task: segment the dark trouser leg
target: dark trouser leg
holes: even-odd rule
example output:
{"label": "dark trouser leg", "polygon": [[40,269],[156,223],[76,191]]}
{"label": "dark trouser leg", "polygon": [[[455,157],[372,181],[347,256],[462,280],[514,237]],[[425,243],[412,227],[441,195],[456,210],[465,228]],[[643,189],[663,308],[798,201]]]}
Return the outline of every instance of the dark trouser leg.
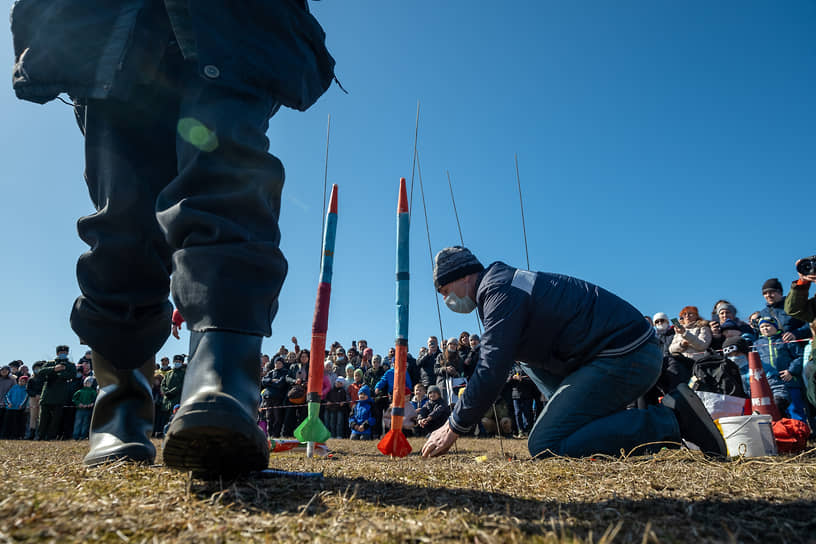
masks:
{"label": "dark trouser leg", "polygon": [[72,328],[90,347],[117,367],[131,369],[139,367],[156,353],[169,336],[172,306],[168,302],[171,253],[155,216],[156,195],[176,176],[175,128],[178,106],[173,95],[144,88],[133,94],[138,98],[131,102],[89,100],[84,112],[86,168],[85,176],[90,196],[98,212],[78,220],[79,235],[92,248],[81,256],[77,265],[77,277],[82,294],[75,303],[71,317]]}
{"label": "dark trouser leg", "polygon": [[177,143],[179,175],[159,194],[156,207],[158,219],[174,252],[171,288],[174,300],[192,331],[220,330],[263,336],[271,335],[271,323],[277,308],[277,298],[287,270],[287,264],[279,248],[280,234],[278,223],[284,175],[282,163],[267,152],[269,144],[265,134],[269,119],[279,106],[272,97],[244,94],[205,80],[194,73],[186,73],[178,125]]}

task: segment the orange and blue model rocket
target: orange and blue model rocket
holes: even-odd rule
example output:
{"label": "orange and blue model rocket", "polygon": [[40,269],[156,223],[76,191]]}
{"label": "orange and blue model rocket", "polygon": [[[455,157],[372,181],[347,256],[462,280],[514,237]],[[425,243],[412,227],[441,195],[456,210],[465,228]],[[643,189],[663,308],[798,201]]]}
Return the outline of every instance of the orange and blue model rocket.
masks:
{"label": "orange and blue model rocket", "polygon": [[404,457],[413,450],[402,432],[405,400],[405,380],[407,364],[409,303],[409,212],[405,178],[400,178],[397,217],[396,315],[395,363],[392,407],[391,428],[378,444],[378,448],[383,454],[395,457]]}
{"label": "orange and blue model rocket", "polygon": [[[330,436],[330,432],[319,418],[324,369],[324,361],[332,276],[338,209],[337,185],[333,184],[323,238],[323,249],[319,282],[313,319],[307,395],[308,411],[307,419],[294,431],[295,437],[302,442],[311,444],[325,442]],[[307,447],[307,456],[312,457],[312,448]]]}

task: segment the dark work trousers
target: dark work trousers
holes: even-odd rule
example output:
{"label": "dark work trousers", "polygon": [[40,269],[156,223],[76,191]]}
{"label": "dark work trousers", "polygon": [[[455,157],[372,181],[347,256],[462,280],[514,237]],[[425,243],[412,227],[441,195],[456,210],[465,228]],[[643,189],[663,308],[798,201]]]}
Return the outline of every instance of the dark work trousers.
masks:
{"label": "dark work trousers", "polygon": [[38,434],[39,440],[52,440],[56,439],[62,427],[63,413],[63,406],[60,404],[40,404],[40,416],[38,430]]}
{"label": "dark work trousers", "polygon": [[208,79],[196,73],[196,64],[183,60],[175,46],[169,46],[155,78],[136,87],[128,101],[90,100],[76,112],[85,134],[86,182],[96,212],[78,220],[79,235],[90,247],[76,265],[81,295],[76,301],[71,316],[72,327],[82,340],[120,368],[136,368],[155,354],[169,336],[171,311],[169,291],[192,331],[220,330],[269,336],[287,264],[279,248],[280,234],[278,223],[284,175],[282,163],[268,152],[266,133],[269,118],[280,108],[274,96],[236,91],[217,79]]}

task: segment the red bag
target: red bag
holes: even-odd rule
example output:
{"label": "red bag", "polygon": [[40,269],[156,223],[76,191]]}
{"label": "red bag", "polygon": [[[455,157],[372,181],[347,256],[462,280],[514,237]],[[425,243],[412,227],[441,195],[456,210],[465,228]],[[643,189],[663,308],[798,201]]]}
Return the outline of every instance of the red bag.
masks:
{"label": "red bag", "polygon": [[787,418],[783,418],[773,422],[773,432],[777,445],[778,453],[798,453],[804,450],[806,446],[807,440],[810,435],[810,430],[807,424],[802,421]]}

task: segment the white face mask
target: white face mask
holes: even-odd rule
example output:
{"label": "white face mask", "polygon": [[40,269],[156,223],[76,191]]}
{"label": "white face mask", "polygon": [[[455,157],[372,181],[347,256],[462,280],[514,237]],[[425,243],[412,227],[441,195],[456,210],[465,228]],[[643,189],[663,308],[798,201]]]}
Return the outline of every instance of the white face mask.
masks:
{"label": "white face mask", "polygon": [[447,307],[454,312],[465,314],[472,312],[477,306],[475,301],[468,295],[462,298],[458,297],[455,293],[451,292],[444,300]]}
{"label": "white face mask", "polygon": [[654,328],[659,332],[664,332],[669,329],[669,324],[664,322],[657,324],[654,325]]}

